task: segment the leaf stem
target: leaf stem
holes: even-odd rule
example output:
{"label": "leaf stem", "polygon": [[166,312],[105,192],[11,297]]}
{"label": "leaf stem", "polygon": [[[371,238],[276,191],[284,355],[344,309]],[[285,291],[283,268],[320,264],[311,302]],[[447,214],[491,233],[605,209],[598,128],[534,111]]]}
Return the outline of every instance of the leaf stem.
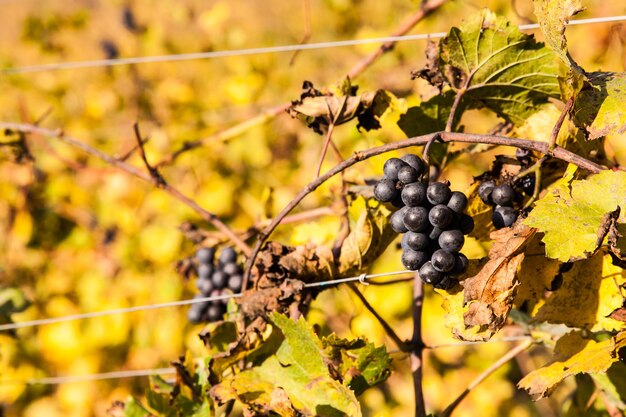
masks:
{"label": "leaf stem", "polygon": [[450,417],[456,408],[469,393],[488,377],[501,367],[534,344],[534,340],[531,339],[521,343],[507,352],[499,359],[484,371],[476,377],[460,395],[438,416],[442,417]]}

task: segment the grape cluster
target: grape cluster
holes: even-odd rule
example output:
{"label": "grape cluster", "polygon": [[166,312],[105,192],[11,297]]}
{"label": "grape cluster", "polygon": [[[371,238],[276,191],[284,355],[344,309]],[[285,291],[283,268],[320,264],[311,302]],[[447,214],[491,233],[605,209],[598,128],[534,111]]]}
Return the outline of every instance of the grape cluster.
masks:
{"label": "grape cluster", "polygon": [[[200,293],[195,298],[213,297],[222,295],[230,291],[236,293],[241,291],[243,276],[243,270],[237,262],[237,254],[233,248],[228,247],[223,249],[219,255],[216,263],[215,260],[215,249],[207,247],[199,248],[194,256],[197,263],[197,272],[196,287]],[[220,320],[226,311],[227,300],[221,300],[212,302],[202,302],[191,305],[187,315],[189,322],[196,323],[204,321],[209,322]]]}
{"label": "grape cluster", "polygon": [[426,172],[426,165],[422,159],[415,155],[406,155],[401,158],[391,158],[384,164],[384,176],[374,187],[374,196],[378,201],[390,203],[399,208],[390,218],[391,227],[397,232],[403,234],[402,243],[402,263],[408,270],[418,270],[422,280],[439,288],[449,289],[456,284],[455,276],[464,272],[468,264],[468,258],[459,252],[464,244],[464,236],[473,230],[474,224],[472,217],[464,213],[468,202],[467,197],[461,192],[450,190],[449,183],[435,182],[428,185],[421,180]]}
{"label": "grape cluster", "polygon": [[517,212],[514,207],[515,201],[521,197],[511,185],[504,183],[498,185],[492,179],[481,183],[478,188],[478,196],[484,203],[493,206],[492,221],[494,228],[499,229],[512,226],[517,219]]}

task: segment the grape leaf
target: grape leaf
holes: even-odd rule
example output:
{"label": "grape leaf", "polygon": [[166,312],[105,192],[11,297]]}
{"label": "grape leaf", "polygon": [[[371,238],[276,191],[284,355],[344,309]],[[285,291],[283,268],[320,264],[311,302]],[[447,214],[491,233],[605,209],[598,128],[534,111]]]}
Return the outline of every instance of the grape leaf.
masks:
{"label": "grape leaf", "polygon": [[123,411],[125,417],[148,417],[152,415],[141,403],[131,396],[125,403]]}
{"label": "grape leaf", "polygon": [[446,126],[446,121],[450,114],[455,95],[453,91],[449,90],[441,94],[435,96],[417,106],[411,107],[399,118],[398,125],[405,134],[409,137],[413,137],[444,130]]}
{"label": "grape leaf", "polygon": [[625,327],[625,323],[610,317],[611,313],[620,308],[624,303],[624,297],[620,288],[626,281],[623,273],[623,269],[612,264],[611,257],[600,250],[592,258],[575,263],[570,271],[563,273],[563,282],[560,288],[555,291],[538,310],[534,321],[545,321],[558,324],[564,324],[570,327],[584,328],[594,331],[608,331],[619,330]]}
{"label": "grape leaf", "polygon": [[360,406],[354,394],[350,389],[331,377],[329,369],[326,363],[328,359],[321,342],[307,323],[302,318],[297,322],[277,313],[272,313],[269,318],[275,326],[274,331],[282,333],[282,341],[273,352],[269,352],[261,363],[225,379],[211,388],[211,395],[221,403],[231,399],[238,399],[254,412],[264,414],[272,412],[282,416],[361,416]]}
{"label": "grape leaf", "polygon": [[626,210],[626,172],[618,171],[603,171],[584,180],[574,180],[568,187],[568,177],[558,182],[548,190],[545,196],[538,201],[525,222],[528,226],[535,227],[545,234],[542,241],[546,244],[546,255],[564,262],[585,258],[595,251],[604,238],[609,229],[605,230],[607,215],[620,207]]}
{"label": "grape leaf", "polygon": [[489,253],[489,260],[476,275],[465,279],[462,283],[464,290],[464,301],[467,306],[467,310],[464,314],[464,327],[478,326],[484,333],[485,340],[489,338],[502,327],[512,306],[516,288],[519,284],[517,277],[517,271],[524,258],[523,250],[537,230],[525,226],[522,222],[516,222],[513,227],[501,229],[491,234],[494,243]]}
{"label": "grape leaf", "polygon": [[611,134],[621,134],[626,132],[626,110],[624,106],[626,99],[626,72],[617,73],[613,72],[595,72],[588,74],[587,81],[576,97],[572,112],[574,123],[586,132],[589,140],[596,139]]}
{"label": "grape leaf", "polygon": [[534,0],[535,15],[537,16],[539,24],[545,36],[546,41],[548,44],[564,63],[582,73],[584,72],[573,59],[570,55],[567,48],[567,40],[564,34],[566,25],[570,18],[584,10],[580,0]]}
{"label": "grape leaf", "polygon": [[606,373],[593,374],[592,377],[595,382],[605,395],[607,400],[612,404],[622,410],[626,409],[626,364],[623,360],[613,363]]}
{"label": "grape leaf", "polygon": [[440,64],[442,72],[454,90],[458,93],[462,92],[466,108],[477,108],[486,107],[508,121],[520,124],[551,97],[560,97],[560,92],[558,80],[559,68],[552,51],[540,43],[536,42],[532,36],[521,33],[515,25],[487,10],[482,11],[469,17],[459,28],[454,27],[440,43]]}
{"label": "grape leaf", "polygon": [[557,342],[554,350],[556,358],[549,364],[531,372],[518,382],[518,386],[526,390],[531,394],[537,394],[540,398],[547,395],[563,380],[567,377],[581,373],[599,373],[604,372],[615,362],[619,361],[618,350],[626,346],[626,332],[620,333],[610,339],[599,342],[583,338],[582,332],[574,331],[560,338]]}

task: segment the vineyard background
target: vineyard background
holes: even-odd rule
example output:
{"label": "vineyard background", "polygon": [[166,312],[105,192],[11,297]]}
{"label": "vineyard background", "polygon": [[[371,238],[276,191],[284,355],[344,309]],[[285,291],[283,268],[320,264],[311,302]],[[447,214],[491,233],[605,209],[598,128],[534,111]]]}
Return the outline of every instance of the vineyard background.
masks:
{"label": "vineyard background", "polygon": [[[141,167],[132,126],[137,121],[147,138],[146,151],[150,162],[164,161],[161,172],[167,179],[239,232],[266,222],[313,178],[323,139],[283,112],[276,117],[261,117],[270,108],[298,97],[304,79],[320,87],[336,87],[353,65],[380,45],[369,44],[349,47],[182,62],[0,75],[0,120],[33,123],[60,129],[113,156],[130,155],[127,161]],[[34,305],[13,317],[16,321],[191,298],[196,290],[175,271],[176,261],[192,254],[195,247],[182,231],[188,222],[206,227],[191,210],[164,193],[55,140],[33,135],[26,140],[27,147],[0,146],[0,285],[20,288]],[[317,2],[189,1],[127,2],[7,0],[0,2],[0,68],[107,58],[172,54],[297,44],[309,33],[312,42],[388,36],[420,7],[418,1],[327,1]],[[197,335],[201,327],[187,324],[185,307],[112,316],[19,330],[17,338],[0,333],[0,401],[7,416],[104,416],[113,401],[141,394],[147,378],[30,386],[16,382],[31,378],[165,367],[188,349],[197,358],[204,352]],[[333,137],[343,155],[405,137],[394,121],[410,106],[434,94],[423,81],[411,79],[410,72],[424,66],[426,41],[409,41],[400,43],[354,80],[362,92],[385,88],[399,97],[384,117],[382,130],[361,133],[352,125],[337,127]],[[529,395],[514,388],[521,376],[544,362],[540,347],[521,355],[474,390],[454,416],[554,416],[573,389],[571,382],[561,385],[553,397],[532,405]],[[510,348],[505,342],[471,346],[444,346],[426,351],[424,393],[429,409],[440,410],[491,362]],[[324,292],[313,305],[310,318],[325,331],[335,331],[341,336],[366,336],[377,344],[390,343],[378,322],[346,287]],[[584,68],[620,71],[626,70],[626,24],[596,24],[568,28],[569,51]],[[303,202],[299,212],[315,214],[313,219],[280,227],[272,238],[290,244],[332,243],[339,227],[338,181],[330,181]],[[422,33],[445,32],[472,11],[487,7],[516,23],[535,21],[530,1],[449,1],[412,31]],[[395,372],[386,383],[365,393],[360,400],[366,415],[410,416],[413,393],[409,369],[396,353]],[[367,298],[403,337],[410,337],[410,283],[362,288]],[[428,291],[425,305],[423,337],[429,346],[456,343],[444,325],[440,298]],[[511,151],[500,149],[474,157],[463,156],[442,175],[453,181],[454,189],[465,190],[496,154]],[[386,156],[371,159],[348,171],[346,179],[356,182],[381,174]],[[493,116],[473,110],[462,120],[472,132],[488,132],[497,121]],[[580,18],[626,14],[626,5],[594,1]],[[373,267],[372,273],[402,270],[398,253],[392,246]],[[608,138],[609,157],[626,164],[624,136]],[[171,161],[169,157],[187,141],[203,140],[203,145]],[[489,249],[469,241],[463,249],[470,258],[484,256]],[[229,135],[217,134],[248,119],[255,121]],[[335,161],[329,154],[325,168]]]}

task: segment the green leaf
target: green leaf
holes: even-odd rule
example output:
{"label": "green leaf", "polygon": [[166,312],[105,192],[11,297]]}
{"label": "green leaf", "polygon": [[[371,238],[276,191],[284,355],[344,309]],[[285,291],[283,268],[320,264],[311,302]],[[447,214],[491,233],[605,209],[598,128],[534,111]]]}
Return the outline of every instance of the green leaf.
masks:
{"label": "green leaf", "polygon": [[384,346],[377,347],[372,343],[368,343],[362,339],[350,340],[339,338],[333,334],[321,340],[328,354],[332,359],[333,366],[338,370],[341,375],[345,385],[349,386],[358,396],[367,389],[386,380],[390,373],[391,359]]}
{"label": "green leaf", "polygon": [[30,302],[27,300],[22,291],[16,288],[7,288],[3,289],[0,289],[0,316],[7,317],[14,313],[22,312],[23,311],[30,306]]}
{"label": "green leaf", "polygon": [[559,68],[552,51],[542,44],[536,42],[532,36],[521,33],[515,25],[487,10],[482,11],[469,17],[459,28],[452,28],[448,35],[440,42],[440,65],[442,72],[454,90],[464,94],[463,99],[467,108],[477,108],[486,107],[508,121],[521,125],[528,116],[534,112],[551,97],[560,97],[560,89],[558,81]]}
{"label": "green leaf", "polygon": [[273,354],[268,356],[258,365],[225,379],[211,389],[211,394],[216,400],[223,402],[229,399],[238,399],[253,411],[267,415],[270,411],[282,416],[361,416],[360,406],[353,392],[338,381],[332,378],[326,362],[328,358],[320,340],[302,317],[297,323],[278,313],[271,313],[269,318],[275,326],[274,332],[280,332],[284,338]]}
{"label": "green leaf", "polygon": [[397,124],[405,134],[409,137],[419,136],[439,131],[443,131],[446,126],[446,122],[450,114],[455,95],[453,91],[449,90],[442,94],[434,96],[428,100],[408,109],[406,113],[401,116]]}
{"label": "green leaf", "polygon": [[613,311],[620,308],[624,303],[624,297],[621,288],[626,282],[622,268],[613,265],[611,257],[600,250],[592,258],[574,263],[570,271],[563,273],[563,282],[560,288],[554,291],[544,304],[539,307],[534,319],[536,321],[545,321],[556,324],[564,324],[570,327],[585,328],[594,331],[611,331],[623,329],[626,323],[609,317]]}
{"label": "green leaf", "polygon": [[588,139],[593,140],[611,134],[621,134],[626,132],[626,110],[623,105],[626,101],[626,73],[602,72],[589,73],[587,81],[576,97],[576,101],[572,110],[573,119],[577,126],[587,133]]}
{"label": "green leaf", "polygon": [[623,361],[620,361],[613,363],[606,373],[593,374],[592,377],[595,382],[605,395],[607,401],[622,410],[626,409],[626,365]]}
{"label": "green leaf", "polygon": [[531,394],[537,394],[540,398],[550,394],[559,383],[567,377],[581,373],[601,373],[606,371],[611,365],[619,360],[618,350],[626,346],[626,332],[620,333],[610,339],[599,342],[583,338],[582,333],[577,331],[568,334],[560,338],[555,347],[555,358],[550,364],[529,373],[518,383],[519,387],[525,389]]}
{"label": "green leaf", "polygon": [[124,405],[124,417],[148,417],[152,415],[142,404],[132,397],[126,401]]}
{"label": "green leaf", "polygon": [[547,43],[563,62],[572,67],[580,73],[584,72],[576,63],[569,54],[567,47],[567,40],[564,34],[566,25],[570,18],[584,10],[580,0],[534,0],[535,15],[538,17],[539,24],[544,34]]}
{"label": "green leaf", "polygon": [[575,180],[568,186],[571,175],[556,183],[548,191],[545,196],[538,201],[525,222],[528,226],[535,227],[545,234],[542,241],[546,244],[546,256],[566,262],[590,256],[602,242],[608,230],[607,223],[607,215],[620,207],[623,214],[626,207],[626,172],[618,171],[603,171],[584,180]]}

